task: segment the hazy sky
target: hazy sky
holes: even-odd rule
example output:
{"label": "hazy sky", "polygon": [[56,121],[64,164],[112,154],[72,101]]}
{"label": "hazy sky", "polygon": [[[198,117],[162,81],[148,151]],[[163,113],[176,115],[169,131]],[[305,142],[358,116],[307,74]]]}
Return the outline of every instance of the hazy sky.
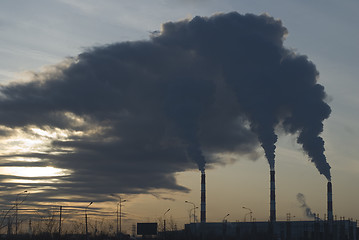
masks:
{"label": "hazy sky", "polygon": [[[117,193],[128,201],[124,204],[125,224],[141,220],[152,221],[162,216],[167,209],[172,208],[166,216],[172,216],[179,226],[188,221],[191,206],[183,201],[188,200],[200,206],[200,174],[195,163],[177,146],[178,139],[193,140],[192,135],[184,134],[173,140],[174,131],[183,130],[183,122],[175,122],[169,126],[158,107],[156,98],[150,99],[143,108],[141,102],[146,94],[154,94],[159,97],[169,89],[187,89],[187,84],[169,85],[166,91],[160,90],[162,85],[156,81],[156,74],[172,78],[177,65],[182,65],[180,77],[196,79],[196,75],[216,82],[217,70],[201,59],[189,58],[185,53],[173,49],[169,52],[149,45],[151,35],[161,31],[163,23],[180,21],[198,16],[209,17],[216,13],[236,12],[241,13],[266,14],[282,22],[288,33],[283,43],[285,48],[298,56],[306,55],[319,72],[318,83],[324,86],[327,96],[325,100],[333,111],[325,121],[322,136],[325,142],[327,160],[331,167],[333,189],[334,215],[358,219],[359,215],[357,206],[359,174],[358,150],[359,120],[358,73],[359,41],[357,1],[257,1],[163,0],[131,1],[57,0],[15,1],[5,0],[0,2],[0,80],[2,84],[0,109],[1,153],[1,204],[5,210],[10,201],[15,201],[16,195],[26,190],[31,193],[25,203],[29,205],[42,204],[84,206],[91,201],[96,202],[90,207],[112,214],[116,209]],[[250,208],[257,220],[269,220],[269,166],[262,149],[252,132],[234,124],[227,114],[235,110],[219,105],[219,114],[212,109],[205,109],[208,119],[203,128],[207,130],[200,140],[206,153],[231,152],[227,155],[208,159],[207,176],[207,221],[220,221],[229,212],[228,221],[242,220],[247,211],[242,206]],[[323,216],[326,212],[326,178],[320,174],[300,145],[296,143],[296,136],[286,135],[284,129],[278,128],[276,156],[277,220],[284,220],[289,212],[297,219],[305,219],[302,203],[297,200],[297,194],[302,193],[312,211]],[[211,86],[198,80],[199,95],[189,93],[188,99],[201,103],[188,110],[196,112],[211,101],[206,92],[211,92]],[[170,103],[183,102],[181,95],[165,94],[167,118],[177,119],[181,108],[171,108]],[[162,47],[190,37],[180,34],[172,40],[165,38],[158,41]],[[122,106],[139,113],[132,119],[129,112],[123,111]],[[202,64],[194,71],[189,59]],[[98,80],[98,71],[91,66],[99,66],[102,78]],[[131,85],[114,85],[118,79]],[[147,82],[136,81],[144,76],[150,76]],[[195,73],[190,76],[181,73],[189,69]],[[231,136],[232,127],[242,135]],[[214,31],[212,39],[221,38]],[[218,45],[219,52],[227,48]],[[97,84],[103,80],[109,85]],[[157,151],[165,145],[166,151]],[[151,157],[159,160],[152,164]],[[229,96],[223,102],[232,101]],[[140,67],[144,63],[148,69]],[[308,94],[302,99],[310,99]]]}

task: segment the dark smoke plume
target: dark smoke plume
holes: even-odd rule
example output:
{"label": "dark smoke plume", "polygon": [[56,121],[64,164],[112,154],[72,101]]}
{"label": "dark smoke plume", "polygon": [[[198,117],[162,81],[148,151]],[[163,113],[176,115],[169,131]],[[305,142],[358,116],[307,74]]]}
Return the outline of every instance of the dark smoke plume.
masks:
{"label": "dark smoke plume", "polygon": [[[7,137],[20,131],[31,134],[34,127],[47,131],[60,132],[65,137],[52,139],[48,151],[21,153],[9,153],[1,158],[35,158],[47,165],[68,169],[74,172],[60,183],[54,184],[54,191],[48,189],[44,195],[54,198],[51,194],[68,194],[69,189],[83,196],[87,193],[107,194],[116,192],[127,193],[147,192],[156,189],[189,190],[176,183],[175,174],[196,167],[203,171],[206,164],[229,163],[228,156],[249,155],[255,153],[259,142],[263,148],[271,168],[274,168],[276,135],[275,128],[283,128],[285,133],[298,135],[298,141],[320,172],[330,179],[330,167],[324,156],[324,142],[320,135],[323,130],[323,120],[329,117],[331,109],[325,102],[326,95],[323,87],[317,83],[319,75],[315,65],[306,57],[282,46],[288,31],[280,21],[266,15],[241,14],[234,12],[228,14],[218,14],[211,17],[196,17],[190,20],[164,23],[160,34],[153,35],[150,40],[118,43],[89,49],[76,57],[54,66],[49,70],[34,74],[31,81],[2,85],[0,91],[0,133]],[[10,187],[17,187],[6,182],[2,182]]]}
{"label": "dark smoke plume", "polygon": [[265,153],[271,168],[274,168],[276,135],[274,129],[280,122],[288,133],[299,133],[298,141],[303,147],[320,172],[330,179],[330,167],[326,160],[324,153],[324,141],[319,135],[323,130],[322,120],[328,118],[331,111],[329,106],[323,101],[326,95],[322,86],[317,83],[318,73],[313,63],[308,60],[306,56],[299,55],[285,48],[283,44],[287,29],[282,26],[281,22],[265,15],[257,16],[249,14],[243,16],[237,13],[231,13],[223,15],[219,15],[208,18],[197,17],[191,20],[178,23],[169,23],[165,24],[161,35],[153,39],[154,43],[190,51],[196,56],[202,56],[215,65],[229,88],[233,90],[240,106],[239,110],[247,119],[250,123],[251,130],[256,133]]}
{"label": "dark smoke plume", "polygon": [[304,194],[300,193],[297,194],[297,198],[298,202],[302,205],[299,207],[303,208],[305,215],[306,216],[309,218],[315,218],[316,216],[311,210],[311,209],[306,203]]}
{"label": "dark smoke plume", "polygon": [[198,138],[199,124],[200,117],[202,113],[207,107],[213,103],[214,93],[215,88],[213,82],[199,79],[191,79],[191,76],[184,76],[183,78],[170,83],[169,89],[167,91],[168,94],[165,99],[166,107],[166,113],[172,121],[174,121],[178,127],[178,134],[181,138],[186,146],[187,153],[190,159],[197,162],[199,170],[204,171],[206,162],[201,149],[202,149]]}

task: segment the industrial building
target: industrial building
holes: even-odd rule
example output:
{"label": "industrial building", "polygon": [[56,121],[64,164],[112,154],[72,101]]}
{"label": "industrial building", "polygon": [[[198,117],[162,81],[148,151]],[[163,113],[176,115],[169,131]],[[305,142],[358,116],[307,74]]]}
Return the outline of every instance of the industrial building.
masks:
{"label": "industrial building", "polygon": [[345,240],[359,240],[357,222],[350,220],[345,220],[323,221],[318,219],[314,221],[294,221],[258,222],[227,222],[225,221],[221,223],[193,223],[185,225],[186,239],[204,239],[209,240],[213,239],[234,240],[280,240]]}
{"label": "industrial building", "polygon": [[327,184],[327,220],[322,220],[316,217],[314,221],[290,221],[289,217],[287,221],[276,221],[276,214],[275,185],[275,172],[274,167],[270,169],[270,217],[268,222],[231,222],[224,221],[221,223],[210,223],[206,222],[206,194],[205,171],[201,170],[201,219],[200,223],[193,223],[185,225],[185,231],[186,239],[203,239],[207,240],[216,239],[229,240],[233,239],[244,240],[248,239],[253,240],[260,240],[264,239],[269,240],[355,240],[359,239],[359,232],[356,221],[342,218],[339,220],[333,218],[332,184],[329,180]]}

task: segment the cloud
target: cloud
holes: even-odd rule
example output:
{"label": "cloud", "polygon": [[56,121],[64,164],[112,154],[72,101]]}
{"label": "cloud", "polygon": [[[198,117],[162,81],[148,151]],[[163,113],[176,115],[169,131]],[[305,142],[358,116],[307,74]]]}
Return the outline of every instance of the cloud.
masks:
{"label": "cloud", "polygon": [[[304,56],[298,55],[282,46],[287,31],[280,21],[266,15],[242,15],[234,12],[227,14],[218,14],[208,18],[196,17],[191,20],[164,23],[161,34],[153,35],[149,41],[123,42],[89,49],[75,58],[71,58],[40,73],[34,73],[32,80],[27,82],[14,82],[0,87],[0,125],[15,131],[21,131],[29,137],[35,134],[29,130],[34,128],[49,132],[40,138],[47,139],[47,149],[27,151],[20,153],[22,158],[35,158],[54,167],[71,170],[71,175],[57,177],[62,181],[46,184],[51,187],[33,197],[58,200],[70,195],[97,197],[106,200],[111,193],[125,193],[129,194],[144,193],[157,189],[188,191],[187,187],[178,185],[174,173],[232,161],[233,156],[255,156],[259,141],[272,168],[274,167],[275,147],[277,136],[274,131],[275,127],[283,127],[286,133],[299,135],[298,140],[323,175],[330,179],[329,166],[325,161],[323,140],[319,135],[322,131],[322,121],[329,116],[330,108],[324,101],[325,95],[323,87],[317,83],[318,73],[314,65]],[[15,184],[7,183],[4,188],[14,188]],[[13,153],[2,156],[11,160]],[[38,187],[42,184],[29,184],[28,187]]]}

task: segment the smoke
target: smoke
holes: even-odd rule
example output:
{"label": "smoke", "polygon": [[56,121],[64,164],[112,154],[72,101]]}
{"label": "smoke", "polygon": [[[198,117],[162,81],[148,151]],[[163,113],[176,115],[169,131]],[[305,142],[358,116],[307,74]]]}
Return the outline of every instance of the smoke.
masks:
{"label": "smoke", "polygon": [[229,88],[233,91],[239,104],[239,110],[250,123],[251,130],[256,134],[263,148],[271,168],[274,169],[276,135],[274,129],[281,123],[287,133],[299,134],[298,143],[302,144],[304,150],[321,173],[329,180],[330,176],[330,167],[326,160],[324,153],[324,140],[319,136],[323,129],[322,121],[328,117],[331,111],[329,106],[324,101],[326,95],[322,86],[316,83],[319,75],[314,64],[308,60],[306,56],[300,55],[284,47],[283,42],[288,32],[281,22],[266,15],[257,16],[249,14],[243,15],[233,13],[217,15],[210,18],[196,17],[190,21],[164,24],[162,34],[152,40],[156,43],[172,47],[176,47],[191,51],[210,60],[221,71],[221,75]]}
{"label": "smoke", "polygon": [[32,80],[27,82],[14,82],[0,87],[0,129],[7,129],[0,133],[9,135],[21,132],[29,134],[34,127],[50,132],[60,138],[49,138],[51,142],[47,151],[14,153],[7,153],[8,157],[34,157],[53,166],[70,170],[74,173],[66,178],[66,183],[57,185],[53,188],[74,189],[78,194],[94,193],[94,188],[103,195],[116,192],[127,193],[147,192],[156,189],[189,190],[176,183],[175,174],[196,167],[203,171],[207,164],[228,163],[228,156],[255,155],[258,145],[262,146],[270,167],[274,168],[276,142],[278,137],[274,130],[278,128],[284,129],[284,133],[298,135],[297,141],[321,173],[330,179],[330,167],[324,155],[324,142],[320,135],[323,130],[323,121],[329,117],[331,109],[325,102],[326,95],[323,86],[317,83],[319,74],[314,64],[306,57],[284,47],[283,42],[288,32],[281,22],[267,15],[240,14],[234,12],[226,14],[219,14],[209,17],[198,17],[188,20],[164,23],[160,34],[151,35],[151,40],[116,43],[89,49],[78,56],[40,73],[34,73]]}
{"label": "smoke", "polygon": [[311,210],[311,209],[306,203],[304,194],[300,193],[297,194],[297,198],[298,202],[302,205],[299,207],[303,208],[305,216],[307,216],[309,218],[315,218],[316,216]]}
{"label": "smoke", "polygon": [[212,82],[199,79],[191,79],[191,76],[186,76],[181,79],[170,83],[165,100],[166,106],[166,113],[169,118],[174,121],[178,128],[178,134],[181,138],[186,146],[187,153],[190,159],[191,159],[197,163],[199,170],[204,171],[206,162],[202,152],[198,137],[199,125],[200,116],[206,108],[214,102],[214,92],[215,88]]}

